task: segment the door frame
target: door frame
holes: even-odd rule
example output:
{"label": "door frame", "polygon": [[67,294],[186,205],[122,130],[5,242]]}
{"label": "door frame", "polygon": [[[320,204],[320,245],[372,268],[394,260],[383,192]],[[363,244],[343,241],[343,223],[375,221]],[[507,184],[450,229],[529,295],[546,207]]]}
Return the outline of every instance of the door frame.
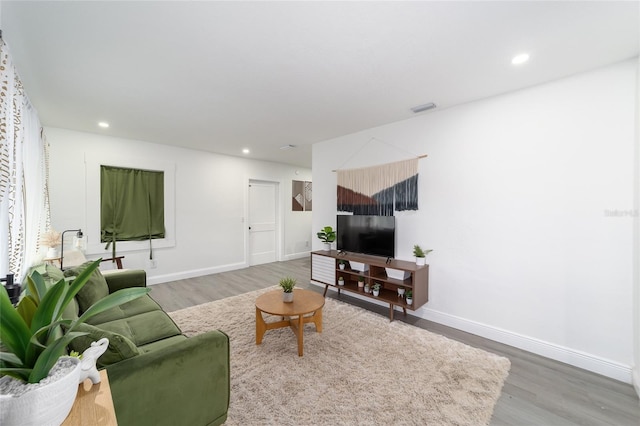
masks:
{"label": "door frame", "polygon": [[249,178],[246,180],[245,191],[244,235],[245,239],[244,262],[246,266],[250,266],[250,235],[249,230],[250,216],[250,205],[249,188],[252,183],[273,184],[275,188],[275,226],[276,228],[275,233],[276,239],[275,243],[276,259],[277,262],[282,261],[282,229],[283,231],[282,221],[281,182],[276,180],[255,178]]}

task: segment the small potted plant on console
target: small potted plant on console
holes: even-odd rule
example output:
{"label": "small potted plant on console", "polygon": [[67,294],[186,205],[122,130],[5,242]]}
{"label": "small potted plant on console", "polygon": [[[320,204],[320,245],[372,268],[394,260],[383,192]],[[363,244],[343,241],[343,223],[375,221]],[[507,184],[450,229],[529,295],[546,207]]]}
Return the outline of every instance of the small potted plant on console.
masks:
{"label": "small potted plant on console", "polygon": [[344,279],[341,275],[338,279],[338,286],[344,286]]}
{"label": "small potted plant on console", "polygon": [[406,291],[406,301],[407,305],[412,305],[413,300],[412,295],[412,289],[411,291],[410,289]]}
{"label": "small potted plant on console", "polygon": [[317,232],[317,236],[325,245],[325,250],[330,250],[331,248],[331,243],[335,241],[336,237],[336,233],[332,228],[331,226],[326,226],[319,232]]}
{"label": "small potted plant on console", "polygon": [[373,295],[376,297],[380,296],[379,295],[380,290],[382,286],[382,284],[378,282],[376,282],[373,286]]}
{"label": "small potted plant on console", "polygon": [[338,262],[339,268],[340,270],[344,270],[346,266],[346,261],[342,259],[341,258]]}
{"label": "small potted plant on console", "polygon": [[365,285],[365,283],[364,276],[360,275],[358,278],[358,287],[359,289],[363,289]]}
{"label": "small potted plant on console", "polygon": [[423,250],[418,244],[414,245],[413,253],[416,259],[416,265],[422,266],[421,265],[426,265],[426,255],[430,253],[432,251],[431,249],[427,250]]}
{"label": "small potted plant on console", "polygon": [[289,277],[285,277],[280,280],[279,284],[283,289],[283,302],[289,303],[293,302],[293,290],[297,282],[294,278]]}

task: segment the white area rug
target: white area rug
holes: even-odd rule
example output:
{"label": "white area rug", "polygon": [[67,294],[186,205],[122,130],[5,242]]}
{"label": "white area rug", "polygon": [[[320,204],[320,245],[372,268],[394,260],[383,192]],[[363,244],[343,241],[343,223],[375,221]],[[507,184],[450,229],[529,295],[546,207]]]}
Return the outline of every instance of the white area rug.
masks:
{"label": "white area rug", "polygon": [[327,297],[323,313],[323,333],[317,333],[313,324],[306,324],[304,336],[304,357],[298,357],[296,337],[290,328],[267,331],[261,345],[255,345],[255,300],[259,294],[278,288],[273,287],[169,313],[187,336],[195,335],[213,329],[220,329],[229,335],[231,344],[231,402],[226,425],[477,425],[488,424],[510,367],[508,359],[463,344],[398,321],[390,322],[386,317]]}

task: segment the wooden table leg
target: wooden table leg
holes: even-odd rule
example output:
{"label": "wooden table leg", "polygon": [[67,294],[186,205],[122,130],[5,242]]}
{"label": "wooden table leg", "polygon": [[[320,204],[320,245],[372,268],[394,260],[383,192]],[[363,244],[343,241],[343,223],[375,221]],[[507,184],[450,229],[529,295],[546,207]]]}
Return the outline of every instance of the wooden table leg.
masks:
{"label": "wooden table leg", "polygon": [[313,321],[316,327],[316,331],[319,333],[323,332],[322,331],[322,307],[313,314]]}
{"label": "wooden table leg", "polygon": [[304,323],[304,319],[302,314],[298,316],[297,336],[298,346],[298,354],[301,358],[303,355],[303,341]]}
{"label": "wooden table leg", "polygon": [[328,288],[329,285],[327,284],[326,283],[325,288],[323,293],[323,297],[326,297],[326,295]]}
{"label": "wooden table leg", "polygon": [[390,305],[389,315],[390,321],[393,321],[394,310],[394,306],[395,305],[391,304]]}
{"label": "wooden table leg", "polygon": [[260,310],[256,307],[256,345],[260,345],[262,343],[263,337],[267,329],[266,324],[262,316],[262,314]]}

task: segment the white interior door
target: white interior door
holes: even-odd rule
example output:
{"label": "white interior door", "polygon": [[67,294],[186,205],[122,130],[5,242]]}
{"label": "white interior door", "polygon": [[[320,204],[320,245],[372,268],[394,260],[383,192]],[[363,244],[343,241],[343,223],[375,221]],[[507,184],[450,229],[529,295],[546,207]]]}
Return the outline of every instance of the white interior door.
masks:
{"label": "white interior door", "polygon": [[277,184],[273,182],[266,182],[250,181],[249,190],[249,265],[255,265],[273,262],[277,260]]}

